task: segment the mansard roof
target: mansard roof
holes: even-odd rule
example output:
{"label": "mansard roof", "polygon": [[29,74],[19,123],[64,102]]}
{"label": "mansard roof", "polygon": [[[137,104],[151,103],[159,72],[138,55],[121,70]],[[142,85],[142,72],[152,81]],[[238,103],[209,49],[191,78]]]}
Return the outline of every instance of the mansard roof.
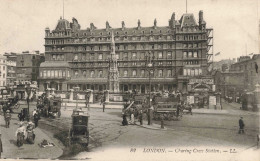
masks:
{"label": "mansard roof", "polygon": [[151,32],[156,35],[157,34],[166,34],[169,32],[171,32],[171,28],[167,26],[163,27],[155,27],[151,26],[153,27],[143,27],[137,28],[139,27],[127,28],[114,28],[104,29],[106,28],[100,29],[96,29],[90,30],[90,29],[74,31],[76,32],[71,36],[76,36],[77,33],[79,37],[86,36],[94,36],[92,37],[99,36],[108,36],[112,35],[112,31],[114,32],[114,36],[117,37],[118,35],[122,36],[123,35],[142,35],[151,34]]}
{"label": "mansard roof", "polygon": [[183,14],[180,20],[181,27],[188,26],[197,26],[197,24],[195,18],[193,14],[191,14],[185,13],[187,14]]}
{"label": "mansard roof", "polygon": [[71,29],[69,21],[65,19],[60,18],[60,20],[59,20],[55,30],[66,31],[64,30]]}

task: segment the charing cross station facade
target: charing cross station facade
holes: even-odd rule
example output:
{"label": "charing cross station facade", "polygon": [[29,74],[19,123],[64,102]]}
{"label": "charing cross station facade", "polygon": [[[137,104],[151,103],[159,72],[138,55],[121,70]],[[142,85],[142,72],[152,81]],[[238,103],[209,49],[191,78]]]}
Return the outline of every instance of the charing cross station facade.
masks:
{"label": "charing cross station facade", "polygon": [[[112,62],[117,64],[112,66],[117,67],[118,76],[117,80],[119,85],[118,92],[125,92],[131,90],[135,90],[141,93],[147,93],[149,90],[149,82],[151,82],[151,87],[152,91],[172,91],[176,90],[187,91],[189,80],[192,78],[199,78],[208,77],[208,68],[211,56],[210,51],[213,35],[213,29],[206,28],[206,23],[203,18],[203,12],[200,10],[198,23],[193,14],[184,13],[179,21],[175,17],[175,13],[172,14],[168,26],[157,26],[156,18],[152,27],[142,27],[140,20],[137,23],[137,27],[127,28],[122,20],[122,28],[112,28],[106,21],[106,28],[97,29],[92,22],[89,28],[83,29],[74,17],[71,23],[61,17],[56,27],[52,32],[49,28],[45,28],[45,62],[41,63],[39,79],[38,79],[41,92],[48,88],[53,88],[64,91],[77,87],[81,90],[91,89],[95,91],[101,91],[109,89],[109,73]],[[148,66],[149,62],[153,66]]]}

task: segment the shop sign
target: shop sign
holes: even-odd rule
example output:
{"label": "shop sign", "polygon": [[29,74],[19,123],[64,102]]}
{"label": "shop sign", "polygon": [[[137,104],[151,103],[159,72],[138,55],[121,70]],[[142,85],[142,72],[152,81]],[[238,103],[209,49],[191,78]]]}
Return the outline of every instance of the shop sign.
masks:
{"label": "shop sign", "polygon": [[209,96],[209,105],[216,105],[216,96]]}
{"label": "shop sign", "polygon": [[198,84],[196,83],[203,84],[214,84],[214,83],[213,79],[190,79],[189,82],[189,84]]}
{"label": "shop sign", "polygon": [[194,104],[194,96],[187,96],[187,103],[192,104]]}

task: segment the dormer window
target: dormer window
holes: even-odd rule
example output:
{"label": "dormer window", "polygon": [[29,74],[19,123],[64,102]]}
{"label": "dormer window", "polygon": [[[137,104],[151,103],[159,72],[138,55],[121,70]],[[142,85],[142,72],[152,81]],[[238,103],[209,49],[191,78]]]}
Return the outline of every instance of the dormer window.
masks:
{"label": "dormer window", "polygon": [[136,32],[134,29],[133,33],[135,34]]}
{"label": "dormer window", "polygon": [[93,32],[91,32],[91,35],[93,35]]}
{"label": "dormer window", "polygon": [[159,33],[162,33],[161,29],[160,31],[159,29]]}
{"label": "dormer window", "polygon": [[150,33],[153,34],[153,31],[151,29]]}
{"label": "dormer window", "polygon": [[84,33],[84,36],[87,36],[87,33]]}

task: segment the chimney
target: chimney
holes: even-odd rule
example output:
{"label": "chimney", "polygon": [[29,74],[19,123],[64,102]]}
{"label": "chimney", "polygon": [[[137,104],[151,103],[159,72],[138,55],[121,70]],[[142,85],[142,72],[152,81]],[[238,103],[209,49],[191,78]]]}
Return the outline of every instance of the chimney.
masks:
{"label": "chimney", "polygon": [[122,30],[126,29],[125,28],[125,24],[123,20],[122,22]]}
{"label": "chimney", "polygon": [[169,21],[169,25],[171,28],[175,28],[175,12],[173,12],[170,20]]}
{"label": "chimney", "polygon": [[199,12],[199,25],[201,25],[203,21],[203,11],[201,9]]}

